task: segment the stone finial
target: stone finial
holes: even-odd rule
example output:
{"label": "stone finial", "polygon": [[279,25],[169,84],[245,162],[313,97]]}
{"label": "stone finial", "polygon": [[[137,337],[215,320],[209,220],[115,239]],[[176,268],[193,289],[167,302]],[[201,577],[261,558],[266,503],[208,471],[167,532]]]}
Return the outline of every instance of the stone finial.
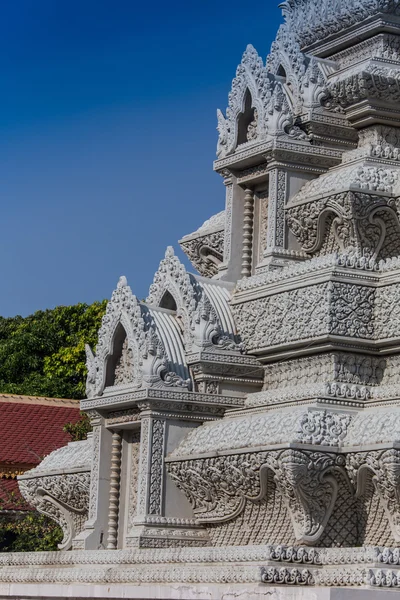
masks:
{"label": "stone finial", "polygon": [[165,253],[165,259],[170,258],[175,256],[174,248],[172,246],[168,246]]}
{"label": "stone finial", "polygon": [[119,289],[124,288],[128,286],[127,278],[125,276],[121,276],[119,279],[117,287]]}

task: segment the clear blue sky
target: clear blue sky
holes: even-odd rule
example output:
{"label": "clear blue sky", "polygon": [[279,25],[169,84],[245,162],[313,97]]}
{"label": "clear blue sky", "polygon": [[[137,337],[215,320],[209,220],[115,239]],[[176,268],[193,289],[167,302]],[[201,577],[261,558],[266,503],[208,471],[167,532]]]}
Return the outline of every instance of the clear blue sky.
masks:
{"label": "clear blue sky", "polygon": [[1,316],[26,315],[40,309],[110,297],[120,275],[125,274],[135,294],[144,298],[167,245],[173,245],[177,251],[179,238],[200,226],[205,219],[224,208],[224,190],[221,178],[212,171],[216,145],[216,108],[225,109],[232,78],[247,44],[252,43],[265,58],[282,17],[276,0],[266,0],[253,6],[240,0],[203,0],[199,3],[177,0],[173,2],[125,0],[7,0],[2,3],[0,30],[1,82],[0,109],[1,281],[0,312]]}

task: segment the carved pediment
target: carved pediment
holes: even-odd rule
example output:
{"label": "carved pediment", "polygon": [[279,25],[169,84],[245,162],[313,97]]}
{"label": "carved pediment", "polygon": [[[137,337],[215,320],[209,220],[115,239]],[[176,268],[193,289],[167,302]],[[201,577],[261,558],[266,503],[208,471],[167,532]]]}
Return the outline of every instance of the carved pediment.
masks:
{"label": "carved pediment", "polygon": [[220,291],[218,303],[214,302],[212,288],[206,287],[202,280],[188,273],[183,265],[175,255],[172,248],[168,248],[165,257],[161,262],[159,269],[156,274],[146,302],[152,306],[163,308],[163,300],[170,295],[175,303],[176,307],[176,317],[182,325],[185,349],[187,353],[209,347],[220,350],[239,350],[240,347],[237,342],[233,320],[228,302],[230,293],[223,284],[215,283]]}
{"label": "carved pediment", "polygon": [[[121,278],[109,304],[100,329],[96,355],[87,346],[87,397],[91,397],[102,394],[106,388],[126,387],[137,389],[142,387],[177,386],[190,387],[190,380],[185,364],[182,351],[180,364],[176,364],[176,358],[168,356],[163,338],[164,332],[158,327],[157,320],[150,308],[138,301],[128,286],[125,278]],[[171,335],[179,336],[177,332],[172,330]],[[174,371],[180,369],[179,374]],[[179,341],[175,341],[179,346]]]}

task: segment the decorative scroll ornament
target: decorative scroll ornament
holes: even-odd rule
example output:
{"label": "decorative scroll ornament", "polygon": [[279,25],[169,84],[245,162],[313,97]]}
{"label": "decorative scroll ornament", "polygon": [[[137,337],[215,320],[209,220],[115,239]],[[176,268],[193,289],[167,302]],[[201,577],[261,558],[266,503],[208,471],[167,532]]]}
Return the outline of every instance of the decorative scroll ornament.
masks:
{"label": "decorative scroll ornament", "polygon": [[202,276],[210,278],[215,277],[218,273],[218,267],[222,264],[224,253],[225,231],[225,210],[208,219],[196,232],[186,236],[179,242],[182,249],[188,257],[192,264]]}
{"label": "decorative scroll ornament", "polygon": [[82,531],[85,522],[88,516],[90,473],[76,473],[41,477],[20,481],[19,485],[22,494],[29,504],[35,507],[38,511],[56,522],[62,528],[64,536],[58,547],[62,550],[68,550],[72,545],[73,538]]}
{"label": "decorative scroll ornament", "polygon": [[202,276],[212,278],[218,274],[218,267],[223,263],[224,234],[224,230],[212,232],[201,237],[185,240],[180,242],[181,247],[193,265]]}
{"label": "decorative scroll ornament", "polygon": [[72,540],[83,530],[84,524],[88,517],[89,506],[90,464],[92,449],[92,443],[89,439],[84,441],[71,443],[47,456],[39,466],[25,473],[18,481],[21,493],[27,502],[37,510],[56,522],[62,528],[64,536],[59,549],[68,550],[72,545]]}

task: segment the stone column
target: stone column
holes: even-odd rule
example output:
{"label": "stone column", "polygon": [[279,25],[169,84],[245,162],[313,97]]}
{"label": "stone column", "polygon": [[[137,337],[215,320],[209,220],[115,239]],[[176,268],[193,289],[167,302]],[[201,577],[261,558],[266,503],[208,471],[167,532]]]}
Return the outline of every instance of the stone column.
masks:
{"label": "stone column", "polygon": [[114,432],[112,435],[112,450],[111,455],[110,486],[109,505],[108,520],[108,526],[107,549],[116,549],[118,544],[119,505],[120,497],[121,469],[121,460],[122,438],[120,432]]}
{"label": "stone column", "polygon": [[253,253],[253,238],[254,216],[254,192],[248,188],[245,193],[244,204],[243,227],[242,263],[242,269],[241,273],[242,277],[250,277],[252,273]]}
{"label": "stone column", "polygon": [[110,485],[111,454],[112,448],[112,433],[105,426],[105,420],[100,414],[95,411],[87,411],[93,428],[92,445],[92,455],[91,476],[88,519],[82,532],[73,541],[73,548],[89,550],[105,549],[107,541],[106,539],[108,530],[108,517]]}

